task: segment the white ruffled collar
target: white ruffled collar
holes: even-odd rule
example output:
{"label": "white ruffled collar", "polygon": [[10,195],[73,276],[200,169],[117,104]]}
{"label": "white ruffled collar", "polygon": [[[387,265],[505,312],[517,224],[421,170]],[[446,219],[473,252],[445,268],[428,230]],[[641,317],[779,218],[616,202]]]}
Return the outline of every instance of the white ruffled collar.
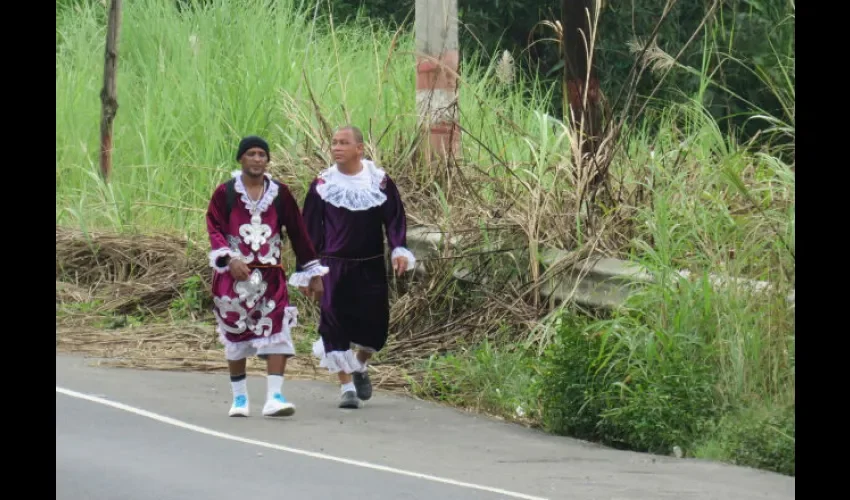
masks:
{"label": "white ruffled collar", "polygon": [[382,205],[388,199],[383,191],[385,186],[386,172],[369,160],[361,160],[363,167],[357,174],[349,175],[341,173],[336,164],[325,170],[319,174],[316,190],[322,200],[336,207],[356,211],[362,211]]}
{"label": "white ruffled collar", "polygon": [[241,199],[245,205],[252,214],[256,212],[260,214],[264,213],[271,205],[278,193],[278,188],[277,183],[273,182],[272,176],[267,173],[263,174],[268,181],[268,187],[259,201],[255,203],[248,195],[242,180],[242,170],[232,172],[232,176],[235,180],[235,191],[241,195]]}

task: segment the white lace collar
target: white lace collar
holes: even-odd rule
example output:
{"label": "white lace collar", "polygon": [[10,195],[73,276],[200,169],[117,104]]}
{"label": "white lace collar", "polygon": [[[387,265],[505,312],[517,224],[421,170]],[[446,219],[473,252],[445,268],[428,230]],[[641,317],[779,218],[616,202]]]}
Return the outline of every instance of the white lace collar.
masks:
{"label": "white lace collar", "polygon": [[[271,175],[265,172],[265,178],[269,181],[267,189],[255,207],[256,213],[264,213],[272,203],[278,193],[278,188],[277,183],[273,182]],[[235,181],[235,191],[241,195],[241,199],[250,212],[253,214],[252,208],[256,203],[249,198],[245,187],[242,180],[242,171],[238,170],[231,173]]]}
{"label": "white lace collar", "polygon": [[335,164],[319,174],[316,190],[321,199],[335,207],[347,209],[353,211],[361,211],[382,205],[388,199],[383,191],[386,175],[385,171],[375,165],[371,160],[361,159],[363,167],[359,173],[352,175],[347,175],[340,172]]}

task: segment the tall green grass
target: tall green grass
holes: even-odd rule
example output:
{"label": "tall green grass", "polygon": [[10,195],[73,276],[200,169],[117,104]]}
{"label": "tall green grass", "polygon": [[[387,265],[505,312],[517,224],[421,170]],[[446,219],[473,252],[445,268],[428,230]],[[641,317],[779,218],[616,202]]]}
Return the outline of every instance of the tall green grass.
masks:
{"label": "tall green grass", "polygon": [[687,456],[706,457],[794,475],[795,353],[794,317],[783,293],[787,286],[773,293],[755,293],[743,287],[717,287],[705,276],[690,280],[679,277],[668,263],[649,259],[645,263],[657,279],[655,284],[629,298],[625,308],[609,318],[593,321],[566,314],[558,317],[556,339],[547,349],[544,373],[541,378],[542,424],[549,430],[639,450],[671,455],[677,446]]}
{"label": "tall green grass", "polygon": [[[115,123],[114,178],[107,186],[98,179],[97,158],[104,35],[103,6],[98,2],[79,3],[57,13],[56,130],[56,224],[129,231],[163,230],[189,235],[203,235],[202,213],[212,190],[236,165],[233,156],[239,137],[257,132],[271,139],[278,168],[298,191],[328,162],[329,128],[352,121],[368,132],[368,153],[397,177],[406,177],[409,195],[424,205],[442,197],[446,206],[410,207],[419,219],[436,217],[451,225],[503,211],[507,222],[521,228],[534,248],[541,242],[566,248],[586,242],[582,200],[575,197],[583,181],[570,166],[577,140],[562,123],[548,116],[551,92],[520,68],[509,68],[521,77],[506,85],[497,76],[497,66],[464,65],[460,101],[464,179],[445,179],[417,160],[414,57],[412,35],[361,22],[341,27],[324,18],[314,23],[311,11],[296,1],[215,0],[179,13],[170,1],[142,0],[125,5],[119,51],[118,84],[119,111]],[[674,218],[701,236],[679,256],[681,263],[731,250],[770,246],[777,230],[787,237],[793,174],[770,153],[752,154],[723,133],[707,112],[699,95],[648,119],[643,125],[625,123],[623,147],[614,156],[610,172],[624,208],[652,200],[634,196],[639,191],[670,200]],[[753,277],[766,274],[776,253],[751,252],[759,258],[740,271]],[[741,179],[758,206],[735,191],[730,179]],[[632,246],[627,233],[606,250],[619,253]],[[653,178],[659,172],[676,177],[665,184]],[[651,234],[651,226],[628,230]]]}
{"label": "tall green grass", "polygon": [[[276,159],[283,163],[319,157],[322,161],[288,166],[305,183],[328,158],[326,148],[329,137],[321,121],[332,127],[352,121],[369,134],[370,153],[396,174],[405,158],[386,157],[416,139],[415,78],[412,35],[374,27],[341,27],[316,22],[293,1],[284,0],[271,4],[257,0],[218,0],[179,14],[171,1],[141,0],[124,5],[117,81],[119,109],[115,122],[114,181],[105,187],[96,176],[104,43],[103,8],[99,3],[85,4],[64,10],[57,20],[56,106],[57,224],[128,230],[157,229],[194,233],[202,230],[197,211],[204,208],[212,189],[235,165],[233,157],[240,136],[259,133],[271,139]],[[545,108],[545,92],[521,84],[495,93],[486,68],[466,68],[461,106],[465,127],[499,152],[518,159],[530,156],[521,138],[490,126],[500,120],[496,111],[509,113],[521,125],[534,119],[534,110]]]}
{"label": "tall green grass", "polygon": [[[527,331],[512,331],[513,337],[432,358],[414,387],[420,394],[543,425],[549,430],[602,440],[612,444],[667,453],[676,445],[689,454],[793,473],[794,322],[784,298],[794,284],[795,204],[793,158],[794,114],[793,54],[778,53],[778,72],[755,66],[769,91],[780,94],[786,116],[767,116],[755,109],[752,120],[769,124],[767,131],[791,138],[791,150],[741,144],[710,116],[708,90],[721,91],[714,81],[714,47],[706,41],[705,68],[674,67],[702,80],[701,91],[673,103],[653,103],[641,123],[624,122],[622,147],[613,154],[611,168],[612,204],[599,203],[594,223],[577,192],[584,181],[573,168],[576,135],[548,114],[552,89],[541,86],[532,73],[505,84],[495,66],[463,65],[460,100],[461,124],[465,130],[462,161],[455,170],[437,171],[417,158],[413,35],[363,21],[344,26],[312,17],[312,10],[295,1],[214,0],[180,13],[168,0],[140,0],[124,3],[118,72],[118,114],[115,121],[114,177],[108,185],[99,180],[97,158],[105,28],[103,6],[97,2],[78,3],[57,13],[56,130],[56,225],[130,232],[166,231],[204,240],[203,213],[212,190],[235,168],[235,144],[245,134],[263,134],[271,140],[276,171],[299,191],[328,161],[329,128],[351,121],[366,131],[368,153],[404,183],[411,218],[451,233],[480,231],[481,246],[509,242],[525,254],[485,257],[515,267],[501,273],[513,282],[494,285],[484,293],[508,304],[541,270],[539,251],[548,246],[572,249],[586,245],[644,264],[656,280],[607,319],[578,317],[571,308],[554,312],[546,341],[534,346]],[[769,280],[774,288],[757,295],[738,283],[720,287],[707,274]],[[677,274],[688,269],[690,280]]]}

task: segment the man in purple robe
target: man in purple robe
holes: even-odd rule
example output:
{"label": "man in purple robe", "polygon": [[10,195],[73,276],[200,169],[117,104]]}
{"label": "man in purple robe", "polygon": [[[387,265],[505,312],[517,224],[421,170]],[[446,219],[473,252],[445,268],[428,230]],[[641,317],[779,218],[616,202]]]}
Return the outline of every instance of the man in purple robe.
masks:
{"label": "man in purple robe", "polygon": [[246,375],[246,357],[257,355],[267,359],[267,395],[262,414],[266,416],[290,416],[296,408],[283,397],[283,379],[287,358],[296,354],[290,331],[297,323],[297,309],[289,305],[286,277],[280,258],[282,229],[285,228],[296,257],[296,272],[290,277],[289,284],[296,286],[306,295],[318,298],[323,290],[322,276],[328,273],[328,268],[320,264],[296,202],[286,185],[273,180],[266,172],[269,160],[269,147],[264,139],[251,135],[240,142],[236,158],[243,168],[233,173],[231,179],[216,188],[209,203],[206,220],[211,246],[209,261],[214,271],[212,283],[217,330],[228,362],[233,395],[229,416],[249,417],[249,406]]}
{"label": "man in purple robe", "polygon": [[388,334],[389,318],[388,285],[385,263],[384,231],[391,249],[392,268],[399,276],[415,267],[415,257],[406,247],[406,227],[405,210],[396,186],[387,174],[372,162],[363,158],[364,145],[361,130],[348,126],[338,129],[333,138],[332,151],[335,164],[320,173],[310,186],[303,207],[307,230],[323,264],[331,269],[324,278],[324,292],[321,299],[320,338],[313,346],[313,354],[320,359],[321,366],[338,375],[341,386],[341,408],[360,408],[362,400],[370,400],[372,389],[367,367],[369,358],[384,347]]}

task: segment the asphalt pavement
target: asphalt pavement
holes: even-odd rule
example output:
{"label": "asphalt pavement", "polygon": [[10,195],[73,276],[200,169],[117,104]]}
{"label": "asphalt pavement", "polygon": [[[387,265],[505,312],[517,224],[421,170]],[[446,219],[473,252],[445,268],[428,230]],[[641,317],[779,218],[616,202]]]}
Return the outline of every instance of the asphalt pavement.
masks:
{"label": "asphalt pavement", "polygon": [[302,499],[498,499],[502,498],[594,500],[795,499],[795,478],[761,471],[710,462],[619,451],[564,437],[560,437],[425,402],[376,391],[372,399],[360,410],[338,410],[339,386],[315,381],[285,381],[285,395],[298,406],[294,416],[277,420],[260,416],[266,383],[263,377],[249,377],[252,417],[227,418],[231,391],[227,375],[146,371],[92,367],[89,359],[57,354],[56,457],[57,499],[77,500],[124,499],[128,500],[193,499],[218,500],[264,496]]}

